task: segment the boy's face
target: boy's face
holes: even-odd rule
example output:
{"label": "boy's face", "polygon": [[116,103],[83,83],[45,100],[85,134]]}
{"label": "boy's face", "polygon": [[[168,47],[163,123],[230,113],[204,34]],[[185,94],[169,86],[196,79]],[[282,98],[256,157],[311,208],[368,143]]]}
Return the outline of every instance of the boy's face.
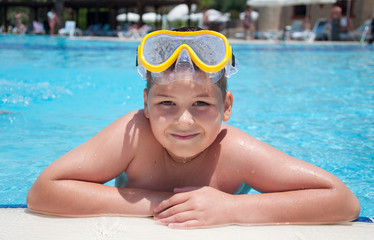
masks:
{"label": "boy's face", "polygon": [[229,120],[231,114],[232,100],[232,93],[228,91],[224,100],[220,90],[215,84],[211,85],[202,85],[190,80],[179,80],[166,85],[154,84],[147,94],[147,90],[144,91],[144,107],[145,115],[150,121],[153,133],[155,137],[160,143],[164,147],[171,153],[177,157],[186,158],[195,156],[203,151],[213,143],[221,129],[221,122]]}

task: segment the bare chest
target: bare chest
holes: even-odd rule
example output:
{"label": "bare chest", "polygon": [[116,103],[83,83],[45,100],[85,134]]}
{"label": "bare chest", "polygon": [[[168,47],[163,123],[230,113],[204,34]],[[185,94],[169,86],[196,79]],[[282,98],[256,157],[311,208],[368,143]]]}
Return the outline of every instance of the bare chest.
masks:
{"label": "bare chest", "polygon": [[196,187],[205,186],[210,186],[219,190],[230,193],[235,193],[241,188],[241,182],[237,181],[232,175],[230,169],[219,159],[208,156],[203,159],[199,159],[199,162],[191,162],[184,164],[176,164],[164,161],[161,153],[156,153],[145,157],[134,159],[127,169],[126,172],[127,180],[126,187],[139,188],[143,188],[158,191],[172,192],[174,188],[187,187],[192,186]]}

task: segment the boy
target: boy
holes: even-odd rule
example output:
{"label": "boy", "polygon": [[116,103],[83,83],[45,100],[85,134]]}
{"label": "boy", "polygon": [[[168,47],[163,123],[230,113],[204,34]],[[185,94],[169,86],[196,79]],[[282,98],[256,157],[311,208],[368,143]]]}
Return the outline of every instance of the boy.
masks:
{"label": "boy", "polygon": [[[223,35],[212,31],[192,31],[187,28],[179,31],[157,31],[145,36],[138,49],[137,61],[139,73],[147,82],[147,87],[144,91],[144,109],[129,113],[111,124],[85,143],[62,156],[45,169],[29,191],[27,202],[30,210],[49,214],[71,216],[111,215],[138,216],[153,216],[159,223],[174,228],[189,228],[236,224],[309,223],[328,223],[352,220],[358,216],[360,209],[359,201],[342,182],[331,174],[317,167],[287,155],[237,129],[222,122],[229,120],[233,103],[232,91],[226,91],[226,78],[236,72],[236,63],[227,40]],[[264,194],[237,195],[244,183]],[[120,175],[115,188],[102,184]]]}

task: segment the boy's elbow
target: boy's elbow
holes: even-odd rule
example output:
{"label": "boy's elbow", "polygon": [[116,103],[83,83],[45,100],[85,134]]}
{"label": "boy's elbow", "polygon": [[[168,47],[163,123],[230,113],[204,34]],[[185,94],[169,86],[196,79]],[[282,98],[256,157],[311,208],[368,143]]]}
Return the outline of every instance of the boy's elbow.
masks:
{"label": "boy's elbow", "polygon": [[339,203],[342,203],[339,208],[339,212],[339,213],[341,213],[336,215],[341,217],[340,221],[351,221],[357,219],[360,213],[361,208],[360,203],[356,196],[347,188],[345,188],[347,189],[341,192],[344,193],[340,195],[340,199],[337,200],[341,202]]}
{"label": "boy's elbow", "polygon": [[43,187],[39,186],[40,185],[36,182],[35,182],[30,189],[27,195],[26,202],[27,206],[29,210],[37,212],[41,212],[43,211],[43,207],[47,204],[43,203],[43,199],[45,199],[45,197],[43,195]]}
{"label": "boy's elbow", "polygon": [[356,196],[352,193],[351,199],[349,204],[346,205],[348,205],[346,209],[346,219],[347,221],[351,221],[357,219],[359,216],[361,209],[361,207],[359,201]]}
{"label": "boy's elbow", "polygon": [[27,195],[26,202],[28,209],[34,211],[36,210],[38,203],[38,199],[39,199],[37,195],[38,195],[35,190],[34,187],[35,186],[32,186],[29,191]]}

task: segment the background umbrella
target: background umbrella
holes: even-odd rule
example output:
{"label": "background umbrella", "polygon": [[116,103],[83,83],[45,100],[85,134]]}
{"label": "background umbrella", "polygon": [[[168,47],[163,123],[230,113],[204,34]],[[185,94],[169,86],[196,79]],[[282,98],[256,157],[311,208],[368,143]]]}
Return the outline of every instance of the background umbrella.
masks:
{"label": "background umbrella", "polygon": [[207,10],[208,18],[208,22],[226,22],[230,20],[230,13],[224,13],[224,14],[217,10],[213,9],[209,9]]}
{"label": "background umbrella", "polygon": [[181,20],[185,19],[188,14],[189,13],[187,4],[179,4],[170,11],[167,16],[167,20],[170,21],[174,21]]}
{"label": "background umbrella", "polygon": [[[247,0],[247,5],[255,7],[275,6],[283,6],[302,5],[321,4],[329,4],[336,3],[337,0]],[[306,16],[310,17],[310,7],[308,7],[307,10]]]}
{"label": "background umbrella", "polygon": [[[172,21],[183,20],[188,19],[189,13],[188,7],[187,4],[180,4],[176,6],[168,13],[167,18],[168,21]],[[196,9],[196,5],[194,4],[192,4],[191,9],[191,15]]]}
{"label": "background umbrella", "polygon": [[285,6],[290,5],[288,6],[295,5],[299,5],[318,4],[327,4],[334,3],[337,1],[335,0],[247,0],[247,5],[256,7],[271,6]]}
{"label": "background umbrella", "polygon": [[140,18],[139,14],[130,12],[128,14],[124,13],[117,15],[116,20],[120,22],[128,21],[131,22],[138,22]]}
{"label": "background umbrella", "polygon": [[159,14],[157,14],[153,12],[149,12],[149,13],[142,14],[144,15],[142,17],[143,21],[148,22],[153,22],[160,21],[161,19],[161,15]]}

